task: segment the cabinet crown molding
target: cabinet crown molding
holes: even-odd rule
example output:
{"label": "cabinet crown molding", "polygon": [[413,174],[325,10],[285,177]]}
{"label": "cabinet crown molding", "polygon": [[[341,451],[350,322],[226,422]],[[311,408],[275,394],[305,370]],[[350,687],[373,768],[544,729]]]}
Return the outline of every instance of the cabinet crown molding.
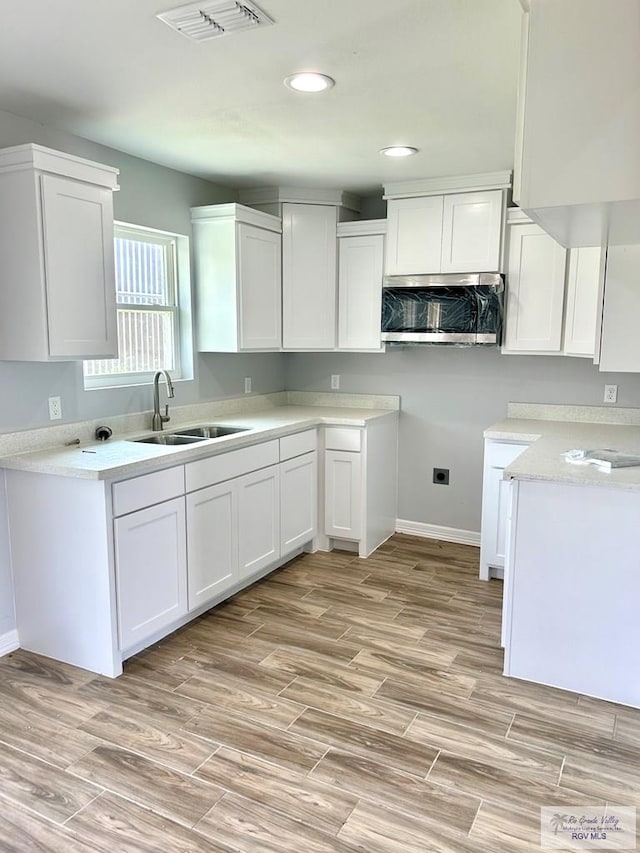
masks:
{"label": "cabinet crown molding", "polygon": [[335,189],[287,187],[263,187],[240,190],[239,199],[242,204],[251,205],[259,205],[277,203],[302,203],[343,207],[356,212],[360,212],[361,202],[359,197],[351,193]]}
{"label": "cabinet crown molding", "polygon": [[119,169],[35,144],[26,144],[0,149],[0,173],[5,172],[29,170],[37,170],[67,177],[108,188],[114,191],[119,189],[117,178],[119,174]]}
{"label": "cabinet crown molding", "polygon": [[518,223],[523,224],[533,223],[534,221],[527,212],[518,207],[511,207],[507,209],[507,224],[509,225]]}
{"label": "cabinet crown molding", "polygon": [[482,173],[471,175],[431,178],[408,181],[388,183],[384,185],[384,200],[417,197],[484,190],[507,189],[511,187],[511,171],[498,171],[500,172]]}
{"label": "cabinet crown molding", "polygon": [[200,206],[191,208],[191,223],[197,223],[215,221],[226,221],[231,220],[248,224],[278,233],[282,233],[282,223],[279,217],[236,203]]}

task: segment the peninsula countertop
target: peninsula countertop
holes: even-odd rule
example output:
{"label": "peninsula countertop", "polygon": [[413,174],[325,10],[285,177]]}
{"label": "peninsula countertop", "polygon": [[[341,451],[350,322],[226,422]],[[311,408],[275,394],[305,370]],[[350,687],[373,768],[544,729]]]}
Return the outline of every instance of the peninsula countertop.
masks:
{"label": "peninsula countertop", "polygon": [[206,439],[195,443],[176,446],[166,446],[138,442],[134,439],[153,434],[148,430],[136,430],[105,442],[86,441],[74,446],[57,446],[0,456],[0,468],[87,479],[115,479],[193,461],[259,442],[279,438],[290,433],[321,425],[363,427],[371,421],[398,413],[392,408],[367,408],[326,405],[291,405],[283,404],[256,410],[217,415],[205,414],[184,422],[177,420],[165,429],[166,433],[204,423],[243,427],[247,430],[216,439]]}
{"label": "peninsula countertop", "polygon": [[599,486],[636,491],[640,491],[640,466],[603,471],[592,465],[577,465],[569,462],[562,456],[566,451],[574,449],[607,449],[640,455],[640,410],[596,407],[538,406],[531,404],[510,404],[508,417],[490,426],[484,433],[485,438],[500,441],[530,443],[530,447],[523,451],[504,471],[505,479],[552,481],[585,486]]}

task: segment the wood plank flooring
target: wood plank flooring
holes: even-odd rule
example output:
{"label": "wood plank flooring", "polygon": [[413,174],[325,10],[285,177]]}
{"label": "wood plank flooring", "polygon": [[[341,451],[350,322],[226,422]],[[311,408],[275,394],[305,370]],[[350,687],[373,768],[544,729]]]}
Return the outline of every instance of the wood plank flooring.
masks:
{"label": "wood plank flooring", "polygon": [[522,853],[539,850],[539,807],[613,803],[640,806],[640,711],[503,677],[499,643],[502,583],[478,581],[478,549],[397,534],[366,561],[344,552],[304,555],[126,664],[124,676],[114,681],[20,651],[0,659],[0,853],[355,853]]}

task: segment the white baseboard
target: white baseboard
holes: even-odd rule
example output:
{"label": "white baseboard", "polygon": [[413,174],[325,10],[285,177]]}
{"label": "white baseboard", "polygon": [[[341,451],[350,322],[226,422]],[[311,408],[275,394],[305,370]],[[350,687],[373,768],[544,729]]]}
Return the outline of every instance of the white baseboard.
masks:
{"label": "white baseboard", "polygon": [[454,528],[401,519],[396,519],[396,532],[457,543],[479,547],[480,545],[480,532]]}
{"label": "white baseboard", "polygon": [[0,657],[16,650],[19,648],[18,633],[16,629],[9,631],[4,634],[0,635]]}

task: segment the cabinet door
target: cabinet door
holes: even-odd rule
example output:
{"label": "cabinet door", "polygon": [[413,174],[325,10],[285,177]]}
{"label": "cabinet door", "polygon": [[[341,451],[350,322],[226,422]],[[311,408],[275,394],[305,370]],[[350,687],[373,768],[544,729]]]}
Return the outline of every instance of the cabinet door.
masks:
{"label": "cabinet door", "polygon": [[501,190],[444,195],[442,249],[441,272],[446,273],[473,272],[497,272],[500,267],[500,253],[502,229],[503,195]]}
{"label": "cabinet door", "polygon": [[271,466],[237,479],[239,521],[238,525],[239,547],[239,579],[244,580],[277,560],[280,554],[280,515],[278,466]]}
{"label": "cabinet door", "polygon": [[205,604],[219,596],[234,585],[238,576],[238,532],[237,492],[234,481],[229,481],[186,495],[187,520],[188,592],[189,611]]}
{"label": "cabinet door", "polygon": [[566,303],[563,352],[567,355],[588,357],[593,358],[595,353],[596,329],[601,312],[600,295],[601,248],[597,247],[570,249],[566,295]]}
{"label": "cabinet door", "polygon": [[441,269],[442,233],[443,221],[443,196],[431,196],[427,197],[389,200],[387,214],[387,240],[385,270],[387,275],[439,273]]}
{"label": "cabinet door", "polygon": [[325,454],[325,534],[332,537],[359,540],[361,536],[361,510],[362,496],[361,473],[361,454],[354,452],[327,450]]}
{"label": "cabinet door", "polygon": [[304,545],[316,536],[318,528],[317,517],[317,455],[315,451],[286,461],[280,464],[280,535],[281,557]]}
{"label": "cabinet door", "polygon": [[334,349],[336,345],[337,264],[336,259],[336,248],[337,208],[329,206],[284,203],[283,208],[283,269],[282,273],[283,293],[283,348],[296,350],[313,349]]}
{"label": "cabinet door", "polygon": [[185,500],[181,497],[119,518],[114,521],[117,600],[120,645],[121,651],[140,644],[187,613],[187,575],[186,550]]}
{"label": "cabinet door", "polygon": [[480,579],[489,580],[492,568],[503,569],[505,562],[505,553],[508,513],[509,481],[503,480],[504,468],[511,464],[529,445],[523,444],[494,442],[486,441],[485,448],[483,483],[480,566]]}
{"label": "cabinet door", "polygon": [[535,224],[516,224],[509,227],[509,243],[506,318],[504,352],[559,353],[561,348],[566,259],[566,250]]}
{"label": "cabinet door", "polygon": [[640,373],[640,337],[638,333],[638,318],[640,314],[640,288],[637,283],[640,267],[640,244],[626,246],[609,246],[607,254],[602,330],[599,371],[631,372]]}
{"label": "cabinet door", "polygon": [[41,191],[48,321],[49,353],[51,357],[116,357],[118,349],[116,323],[112,190],[46,174],[41,176]]}
{"label": "cabinet door", "polygon": [[341,237],[339,243],[338,313],[338,349],[364,349],[368,350],[381,348],[381,314],[384,236],[380,235]]}
{"label": "cabinet door", "polygon": [[240,291],[240,346],[242,350],[261,349],[279,349],[281,345],[281,235],[276,233],[242,223],[238,227],[239,231],[238,248],[238,271]]}

